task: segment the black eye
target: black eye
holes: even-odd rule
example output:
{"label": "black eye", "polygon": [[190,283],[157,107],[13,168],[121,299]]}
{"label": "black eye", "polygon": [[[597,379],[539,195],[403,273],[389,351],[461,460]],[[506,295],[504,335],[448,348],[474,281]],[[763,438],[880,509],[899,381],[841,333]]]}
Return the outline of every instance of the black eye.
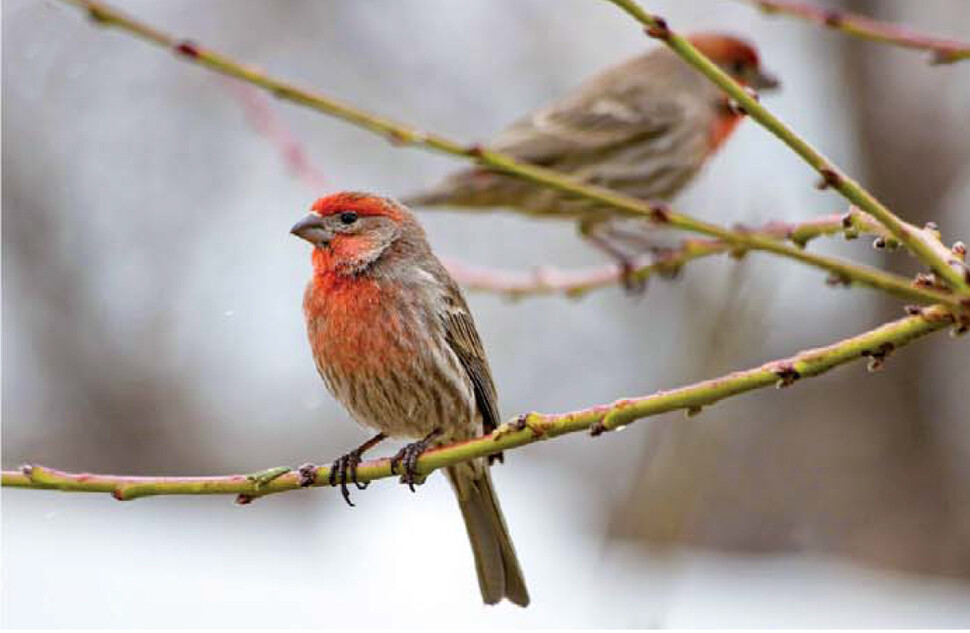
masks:
{"label": "black eye", "polygon": [[744,75],[747,69],[747,64],[742,61],[735,61],[731,63],[731,74],[735,77],[740,77]]}
{"label": "black eye", "polygon": [[358,218],[358,214],[354,212],[349,211],[345,211],[340,214],[339,218],[341,222],[346,225],[353,224]]}

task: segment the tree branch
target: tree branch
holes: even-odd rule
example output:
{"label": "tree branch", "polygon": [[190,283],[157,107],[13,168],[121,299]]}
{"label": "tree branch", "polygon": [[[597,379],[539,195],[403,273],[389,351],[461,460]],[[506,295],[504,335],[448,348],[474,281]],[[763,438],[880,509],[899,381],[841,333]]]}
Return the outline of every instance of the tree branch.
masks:
{"label": "tree branch", "polygon": [[[863,358],[868,358],[871,372],[882,366],[889,354],[913,340],[944,328],[954,322],[954,318],[942,305],[917,310],[912,315],[825,347],[803,351],[791,357],[680,388],[561,414],[530,413],[503,425],[490,435],[428,451],[419,458],[417,465],[419,474],[426,475],[437,469],[566,434],[588,430],[594,435],[619,428],[646,417],[677,410],[685,410],[688,415],[696,415],[705,407],[742,393],[771,386],[787,387],[799,379],[817,376],[840,365]],[[2,471],[3,487],[109,493],[121,501],[156,495],[237,494],[239,502],[246,503],[257,497],[299,489],[299,475],[289,471],[261,485],[253,475],[235,475],[220,477],[137,477],[64,472],[37,465],[27,465],[19,471]],[[392,476],[389,458],[363,462],[358,469],[359,480],[365,482]],[[329,468],[321,466],[316,472],[315,486],[328,486]]]}
{"label": "tree branch", "polygon": [[473,160],[486,167],[514,175],[534,183],[576,195],[621,210],[632,216],[645,217],[660,225],[703,234],[724,240],[741,250],[750,249],[775,253],[833,273],[844,279],[886,291],[899,297],[923,303],[940,303],[960,311],[962,298],[931,286],[914,286],[905,278],[869,267],[810,253],[784,243],[770,236],[734,231],[673,211],[664,205],[653,205],[608,189],[587,184],[558,172],[526,163],[520,163],[505,155],[476,145],[466,146],[439,135],[418,130],[362,111],[354,107],[276,79],[256,69],[245,66],[190,41],[180,40],[127,16],[106,4],[92,0],[61,0],[87,10],[92,19],[102,25],[115,27],[175,52],[180,58],[259,87],[280,98],[338,118],[387,138],[395,144],[411,145]]}
{"label": "tree branch", "polygon": [[[563,270],[545,266],[527,272],[477,267],[449,260],[446,264],[450,272],[469,290],[503,294],[513,299],[536,295],[563,295],[576,298],[592,291],[614,285],[624,280],[625,276],[620,268],[612,264],[577,270]],[[867,214],[854,210],[844,215],[833,214],[802,223],[792,224],[774,221],[756,229],[744,229],[779,240],[789,240],[800,248],[817,237],[841,233],[848,239],[854,239],[863,234],[876,235],[875,248],[895,248],[899,243],[892,239],[884,227]],[[725,240],[685,239],[678,248],[658,249],[642,264],[635,264],[629,277],[638,282],[646,281],[655,274],[671,277],[676,275],[684,265],[696,259],[726,253],[742,256],[744,252]],[[831,285],[842,285],[847,281],[835,273],[830,279]]]}
{"label": "tree branch", "polygon": [[952,288],[966,298],[970,298],[970,271],[959,262],[953,262],[947,249],[939,243],[939,237],[930,231],[915,228],[901,220],[860,185],[759,103],[754,96],[700,52],[684,37],[671,30],[663,18],[647,13],[633,0],[608,0],[644,25],[647,35],[662,41],[684,60],[721,88],[738,104],[741,109],[787,145],[821,175],[820,188],[832,187],[838,191],[851,203],[875,217],[903,244],[907,246],[919,259]]}
{"label": "tree branch", "polygon": [[[451,275],[460,284],[470,290],[503,294],[512,299],[519,299],[525,296],[559,294],[577,298],[593,290],[618,284],[622,281],[646,282],[654,273],[670,277],[676,276],[683,265],[694,259],[731,251],[736,248],[722,240],[687,239],[676,249],[655,249],[652,256],[641,265],[636,264],[632,273],[625,274],[621,268],[613,264],[572,271],[561,270],[550,266],[537,267],[528,272],[505,270],[469,264],[449,258],[441,259]],[[264,93],[249,84],[227,80],[226,86],[239,101],[254,129],[272,145],[293,175],[313,190],[321,190],[324,186],[323,173],[312,164],[304,147],[279,118]],[[841,232],[850,240],[862,233],[878,235],[875,247],[898,246],[881,225],[866,214],[851,210],[847,215],[833,215],[795,225],[774,221],[753,231],[788,241],[803,249],[812,238]],[[844,281],[836,275],[831,278],[833,286]],[[749,230],[741,227],[734,227],[738,230]]]}
{"label": "tree branch", "polygon": [[901,26],[837,9],[830,9],[816,6],[808,3],[785,0],[739,0],[746,3],[754,5],[766,14],[774,15],[780,14],[794,17],[864,39],[932,53],[931,64],[947,64],[970,59],[970,43],[929,36]]}

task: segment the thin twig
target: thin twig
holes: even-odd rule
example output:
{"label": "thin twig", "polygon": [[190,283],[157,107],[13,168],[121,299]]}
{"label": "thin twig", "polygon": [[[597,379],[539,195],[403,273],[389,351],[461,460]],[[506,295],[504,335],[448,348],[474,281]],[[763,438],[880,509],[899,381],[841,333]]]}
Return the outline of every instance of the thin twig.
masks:
{"label": "thin twig", "polygon": [[803,2],[796,2],[788,0],[739,0],[746,3],[754,5],[766,14],[775,15],[787,15],[846,33],[863,39],[931,53],[931,64],[945,64],[970,59],[970,43],[926,35],[905,27],[837,9],[826,8]]}
{"label": "thin twig", "polygon": [[[575,298],[595,290],[612,286],[626,279],[643,283],[655,274],[668,277],[675,276],[685,264],[696,259],[724,253],[739,254],[737,248],[724,240],[696,239],[685,239],[677,248],[659,249],[642,263],[635,263],[632,272],[624,273],[618,266],[611,264],[574,270],[566,270],[545,266],[528,271],[500,270],[470,265],[451,260],[444,261],[449,270],[469,290],[503,294],[512,299],[538,295],[563,295]],[[788,240],[802,248],[810,241],[820,236],[842,234],[849,240],[864,234],[878,236],[877,244],[891,248],[894,243],[884,227],[867,214],[855,210],[843,215],[835,214],[796,224],[775,221],[755,229],[740,229],[782,240]],[[832,282],[838,285],[847,283],[845,279],[833,275]]]}
{"label": "thin twig", "polygon": [[[469,290],[502,294],[514,299],[530,296],[560,294],[576,299],[591,291],[615,285],[623,281],[646,282],[654,273],[671,277],[676,275],[683,265],[694,259],[732,251],[736,248],[723,240],[686,239],[675,249],[658,249],[640,265],[635,264],[632,272],[626,273],[617,265],[609,264],[578,270],[567,271],[550,266],[541,266],[528,271],[505,270],[470,264],[451,258],[441,258],[451,276],[461,285]],[[303,145],[279,117],[265,94],[247,83],[227,79],[226,84],[241,104],[254,129],[276,149],[284,163],[297,179],[316,191],[322,191],[324,184],[322,173],[309,159]],[[884,228],[869,216],[853,209],[848,214],[828,216],[795,225],[774,221],[754,230],[735,228],[791,241],[802,249],[810,240],[823,235],[844,233],[848,240],[863,234],[879,235],[885,244],[890,239]],[[835,282],[843,281],[835,276]]]}
{"label": "thin twig", "polygon": [[278,151],[285,165],[296,178],[313,190],[319,192],[324,190],[326,182],[322,172],[309,159],[303,144],[292,134],[287,126],[282,123],[263,94],[248,84],[229,79],[225,84],[242,106],[247,119],[258,133],[267,139]]}
{"label": "thin twig", "polygon": [[[588,430],[594,435],[619,428],[646,417],[677,410],[693,415],[723,399],[754,390],[772,386],[787,387],[797,380],[816,376],[845,363],[866,358],[872,371],[881,367],[890,353],[915,339],[946,327],[953,322],[953,317],[942,305],[921,309],[915,314],[825,347],[803,351],[791,357],[767,363],[758,367],[672,390],[641,397],[617,400],[613,403],[561,414],[530,413],[503,425],[491,434],[477,439],[432,450],[420,457],[416,468],[424,476],[440,468],[566,434]],[[2,471],[2,485],[8,487],[108,493],[121,500],[157,495],[237,494],[240,502],[248,502],[257,497],[299,489],[298,473],[288,472],[260,485],[253,476],[235,475],[220,477],[137,477],[64,472],[37,465],[27,465],[20,471]],[[365,482],[392,476],[389,458],[362,463],[358,470],[359,481]],[[321,467],[316,471],[315,486],[328,486],[329,468]]]}
{"label": "thin twig", "polygon": [[663,42],[684,60],[721,88],[749,115],[786,144],[821,175],[819,186],[823,188],[832,187],[841,193],[848,201],[874,217],[887,227],[891,234],[914,253],[918,258],[953,289],[970,298],[970,278],[965,271],[952,265],[937,235],[923,229],[917,229],[901,220],[871,194],[758,102],[756,98],[697,49],[685,38],[672,30],[664,19],[643,10],[635,0],[607,0],[621,9],[643,25],[648,35]]}
{"label": "thin twig", "polygon": [[243,65],[190,41],[180,40],[136,20],[103,3],[90,0],[61,0],[85,9],[98,24],[115,27],[173,51],[182,59],[263,88],[280,98],[341,119],[385,137],[395,144],[416,146],[474,160],[479,164],[535,183],[598,202],[626,212],[632,216],[645,217],[660,225],[703,234],[725,240],[739,248],[772,252],[828,271],[841,278],[886,291],[902,298],[923,303],[940,303],[962,311],[961,298],[932,287],[914,286],[905,278],[873,268],[811,253],[767,236],[730,230],[611,190],[587,184],[558,172],[526,163],[520,163],[503,154],[476,145],[466,146],[444,137],[399,124],[270,76],[254,68]]}

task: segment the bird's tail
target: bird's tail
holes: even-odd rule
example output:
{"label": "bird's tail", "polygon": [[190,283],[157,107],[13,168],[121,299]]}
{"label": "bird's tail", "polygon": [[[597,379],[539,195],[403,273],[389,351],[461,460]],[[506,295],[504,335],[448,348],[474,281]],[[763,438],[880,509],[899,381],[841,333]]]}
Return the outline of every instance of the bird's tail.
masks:
{"label": "bird's tail", "polygon": [[476,569],[483,599],[486,604],[494,604],[505,598],[522,607],[528,606],[530,600],[521,569],[497,498],[493,489],[488,467],[483,464],[461,464],[447,469],[448,477],[456,493],[474,555]]}
{"label": "bird's tail", "polygon": [[399,200],[408,207],[437,207],[441,206],[477,209],[508,205],[514,205],[535,188],[528,183],[502,174],[480,169],[467,169],[453,174],[437,185],[425,191],[403,197]]}

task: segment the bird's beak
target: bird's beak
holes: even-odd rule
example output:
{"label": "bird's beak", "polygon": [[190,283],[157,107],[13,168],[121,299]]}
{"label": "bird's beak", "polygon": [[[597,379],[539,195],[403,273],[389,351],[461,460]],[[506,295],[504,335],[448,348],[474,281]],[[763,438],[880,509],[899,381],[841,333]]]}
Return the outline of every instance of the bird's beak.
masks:
{"label": "bird's beak", "polygon": [[759,91],[770,91],[778,89],[780,87],[781,83],[779,79],[773,75],[767,72],[758,70],[752,78],[751,86]]}
{"label": "bird's beak", "polygon": [[327,246],[334,236],[332,232],[324,226],[324,218],[315,213],[311,213],[296,223],[291,229],[291,233],[309,242],[315,246],[320,247]]}

